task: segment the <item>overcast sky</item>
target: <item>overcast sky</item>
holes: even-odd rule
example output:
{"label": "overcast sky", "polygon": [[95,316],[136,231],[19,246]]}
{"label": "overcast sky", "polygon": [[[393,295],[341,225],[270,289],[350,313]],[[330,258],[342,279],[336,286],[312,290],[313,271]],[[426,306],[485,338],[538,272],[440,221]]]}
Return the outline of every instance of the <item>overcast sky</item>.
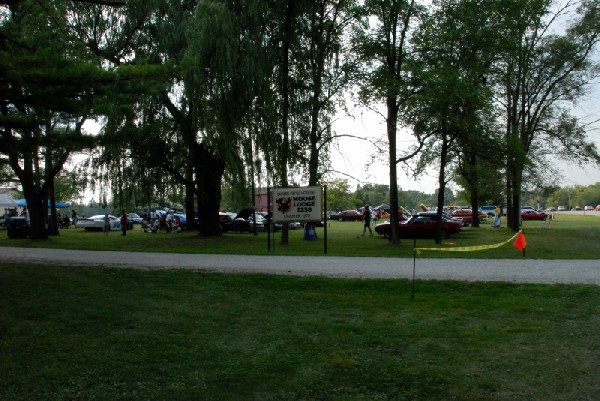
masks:
{"label": "overcast sky", "polygon": [[[331,154],[334,169],[344,173],[336,176],[348,180],[354,188],[358,183],[362,184],[366,183],[389,184],[389,168],[384,162],[378,161],[371,163],[372,156],[376,151],[375,145],[368,141],[351,138],[340,138],[339,143],[339,150],[333,149]],[[364,110],[354,110],[354,119],[347,117],[340,117],[334,125],[334,129],[337,134],[349,134],[369,139],[370,141],[386,141],[385,125],[383,118],[375,113]],[[580,101],[573,111],[579,118],[588,123],[596,121],[588,130],[588,136],[596,145],[600,151],[600,109],[600,82],[596,82],[586,101]],[[560,186],[589,185],[600,181],[600,165],[590,165],[583,169],[564,161],[557,160],[556,164],[561,172]],[[399,167],[398,172],[398,184],[404,190],[416,190],[428,193],[433,193],[437,187],[437,172],[432,170],[416,180],[405,175]],[[399,148],[404,143],[415,141],[410,134],[400,133],[398,139]],[[382,146],[387,147],[386,142]]]}

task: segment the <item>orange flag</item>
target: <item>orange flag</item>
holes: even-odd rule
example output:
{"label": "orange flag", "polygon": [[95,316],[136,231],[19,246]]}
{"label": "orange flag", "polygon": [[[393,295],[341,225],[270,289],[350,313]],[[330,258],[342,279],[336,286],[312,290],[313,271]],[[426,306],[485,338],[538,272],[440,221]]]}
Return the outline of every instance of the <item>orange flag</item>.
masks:
{"label": "orange flag", "polygon": [[521,230],[518,234],[516,239],[513,245],[515,248],[519,249],[519,251],[523,252],[523,249],[526,248],[527,245],[526,240],[524,235]]}

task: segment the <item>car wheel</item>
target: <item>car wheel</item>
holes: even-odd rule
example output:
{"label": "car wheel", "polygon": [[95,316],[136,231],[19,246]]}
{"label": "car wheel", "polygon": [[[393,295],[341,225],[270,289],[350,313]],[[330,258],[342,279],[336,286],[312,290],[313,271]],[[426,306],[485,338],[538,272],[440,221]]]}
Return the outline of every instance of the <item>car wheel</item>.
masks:
{"label": "car wheel", "polygon": [[241,225],[237,224],[235,226],[235,233],[243,233],[243,227],[242,229]]}
{"label": "car wheel", "polygon": [[341,218],[337,219],[341,222],[343,221],[343,218],[339,217]]}
{"label": "car wheel", "polygon": [[444,239],[448,238],[449,234],[447,229],[443,227],[441,229],[441,238]]}

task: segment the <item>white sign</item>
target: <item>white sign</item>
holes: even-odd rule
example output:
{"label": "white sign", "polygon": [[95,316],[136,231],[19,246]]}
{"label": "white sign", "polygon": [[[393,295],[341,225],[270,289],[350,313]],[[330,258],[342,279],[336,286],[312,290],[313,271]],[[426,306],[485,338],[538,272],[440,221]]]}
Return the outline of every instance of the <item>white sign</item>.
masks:
{"label": "white sign", "polygon": [[322,190],[320,186],[312,186],[314,187],[290,188],[284,188],[272,189],[273,215],[273,221],[281,223],[285,222],[302,221],[321,221]]}

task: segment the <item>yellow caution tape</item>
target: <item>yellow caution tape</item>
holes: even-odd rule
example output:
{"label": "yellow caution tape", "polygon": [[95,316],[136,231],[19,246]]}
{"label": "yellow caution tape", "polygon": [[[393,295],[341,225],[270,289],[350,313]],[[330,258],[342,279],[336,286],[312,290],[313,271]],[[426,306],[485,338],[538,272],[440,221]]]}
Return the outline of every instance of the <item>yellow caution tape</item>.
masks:
{"label": "yellow caution tape", "polygon": [[419,254],[423,251],[432,251],[453,252],[476,251],[482,250],[493,249],[498,248],[512,241],[516,238],[519,232],[509,239],[503,242],[495,244],[489,245],[484,245],[464,247],[446,248],[415,248],[416,253]]}

